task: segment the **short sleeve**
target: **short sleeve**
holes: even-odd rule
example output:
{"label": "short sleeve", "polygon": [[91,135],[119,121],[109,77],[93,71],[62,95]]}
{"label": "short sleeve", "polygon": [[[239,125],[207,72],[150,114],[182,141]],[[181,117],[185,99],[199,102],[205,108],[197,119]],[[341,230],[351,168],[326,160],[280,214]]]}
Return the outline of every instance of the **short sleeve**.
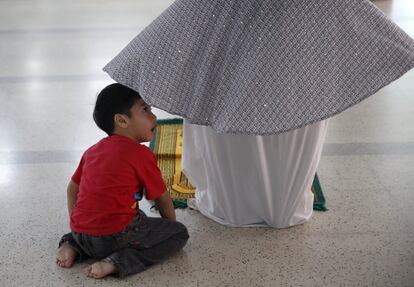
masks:
{"label": "short sleeve", "polygon": [[146,147],[142,147],[142,151],[139,162],[138,169],[138,173],[146,191],[145,197],[149,200],[153,200],[159,198],[167,189],[165,184],[162,178],[161,172],[157,165],[156,157],[150,149]]}
{"label": "short sleeve", "polygon": [[83,167],[84,163],[84,155],[83,155],[77,168],[75,172],[72,176],[72,181],[79,185],[80,183],[82,172]]}

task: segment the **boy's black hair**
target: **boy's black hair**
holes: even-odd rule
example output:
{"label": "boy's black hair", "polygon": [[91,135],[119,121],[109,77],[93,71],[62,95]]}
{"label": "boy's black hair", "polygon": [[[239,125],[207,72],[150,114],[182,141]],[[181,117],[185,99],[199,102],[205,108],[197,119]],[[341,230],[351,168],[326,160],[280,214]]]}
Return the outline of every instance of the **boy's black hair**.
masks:
{"label": "boy's black hair", "polygon": [[119,113],[120,114],[124,114],[130,117],[131,115],[130,110],[133,105],[141,98],[138,92],[118,83],[114,83],[107,86],[98,94],[95,106],[93,113],[93,118],[98,127],[104,131],[109,135],[112,135],[114,128],[114,115]]}

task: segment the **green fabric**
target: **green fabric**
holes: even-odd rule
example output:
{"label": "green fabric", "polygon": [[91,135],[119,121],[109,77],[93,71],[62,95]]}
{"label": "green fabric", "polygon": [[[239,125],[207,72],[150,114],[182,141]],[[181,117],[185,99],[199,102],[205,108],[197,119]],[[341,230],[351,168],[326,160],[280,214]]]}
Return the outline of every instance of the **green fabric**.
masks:
{"label": "green fabric", "polygon": [[314,193],[315,197],[313,205],[313,209],[319,211],[326,211],[328,210],[325,205],[326,203],[324,195],[323,195],[319,180],[318,176],[316,173],[315,175],[312,187],[312,192]]}

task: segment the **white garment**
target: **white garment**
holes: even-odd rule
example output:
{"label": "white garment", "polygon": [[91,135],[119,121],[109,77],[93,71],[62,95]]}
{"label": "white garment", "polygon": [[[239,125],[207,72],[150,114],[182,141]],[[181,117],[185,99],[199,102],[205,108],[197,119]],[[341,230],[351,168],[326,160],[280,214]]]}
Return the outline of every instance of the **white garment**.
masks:
{"label": "white garment", "polygon": [[309,219],[313,211],[313,195],[310,190],[318,164],[320,158],[328,122],[324,120],[289,132],[270,136],[238,135],[217,133],[211,127],[195,125],[184,122],[183,148],[183,170],[197,190],[194,204],[199,211],[206,216],[222,224],[241,227],[256,226],[271,226],[277,228],[283,228],[302,223]]}

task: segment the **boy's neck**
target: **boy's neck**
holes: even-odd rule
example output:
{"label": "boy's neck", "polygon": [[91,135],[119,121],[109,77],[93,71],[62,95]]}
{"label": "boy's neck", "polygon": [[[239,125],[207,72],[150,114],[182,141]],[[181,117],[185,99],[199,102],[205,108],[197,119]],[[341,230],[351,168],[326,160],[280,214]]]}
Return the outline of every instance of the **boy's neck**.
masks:
{"label": "boy's neck", "polygon": [[126,137],[134,141],[135,142],[140,143],[137,140],[126,131],[120,130],[122,131],[116,130],[115,130],[112,135],[116,135]]}

